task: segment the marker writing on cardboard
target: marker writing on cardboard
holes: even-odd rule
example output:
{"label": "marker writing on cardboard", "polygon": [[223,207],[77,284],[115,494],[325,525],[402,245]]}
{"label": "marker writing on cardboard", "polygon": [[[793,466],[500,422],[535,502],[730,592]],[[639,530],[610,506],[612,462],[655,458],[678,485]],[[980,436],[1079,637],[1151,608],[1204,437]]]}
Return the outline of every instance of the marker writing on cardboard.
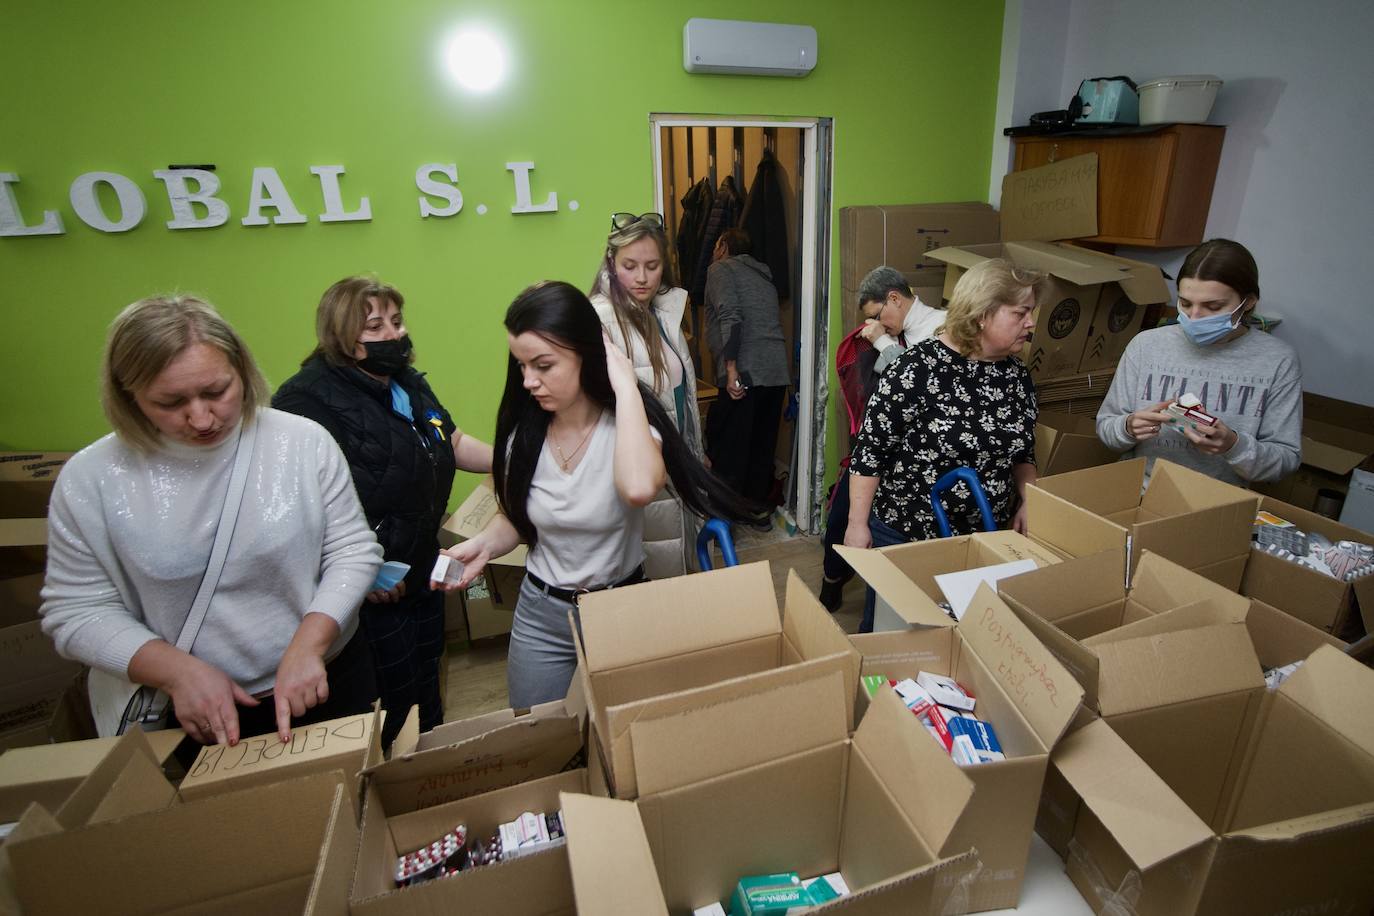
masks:
{"label": "marker writing on cardboard", "polygon": [[273,735],[257,737],[245,740],[231,748],[219,744],[205,749],[195,763],[189,775],[199,777],[218,772],[226,772],[253,767],[265,761],[272,761],[284,755],[295,756],[324,750],[329,744],[330,735],[335,735],[348,740],[356,739],[361,733],[354,735],[350,726],[362,723],[364,719],[360,718],[338,726],[331,731],[326,724],[293,729],[289,744],[283,744]]}
{"label": "marker writing on cardboard", "polygon": [[[1032,675],[1044,691],[1053,706],[1058,707],[1058,695],[1057,686],[1045,663],[1029,653],[1025,645],[1002,626],[998,620],[992,607],[985,607],[978,624],[994,635],[995,642],[1010,649],[1010,658],[999,661],[997,673],[1024,698],[1028,695],[1027,674]],[[1024,666],[1024,670],[1013,670],[1011,662],[1016,662],[1018,667]]]}

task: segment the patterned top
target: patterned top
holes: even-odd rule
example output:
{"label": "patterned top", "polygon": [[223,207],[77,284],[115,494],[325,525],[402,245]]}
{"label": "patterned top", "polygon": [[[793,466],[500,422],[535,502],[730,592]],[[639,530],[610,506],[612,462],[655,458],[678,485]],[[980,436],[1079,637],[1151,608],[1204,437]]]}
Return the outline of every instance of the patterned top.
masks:
{"label": "patterned top", "polygon": [[[1014,464],[1034,463],[1034,438],[1037,409],[1035,389],[1023,362],[1012,356],[991,363],[962,356],[935,337],[908,348],[887,368],[867,406],[853,452],[850,473],[881,478],[873,506],[874,517],[916,541],[939,537],[930,503],[930,491],[940,476],[954,468],[965,465],[977,471],[999,527],[1008,525],[1014,511],[1016,492],[1012,471]],[[960,482],[944,498],[953,534],[963,534],[981,530],[980,514],[967,486]]]}

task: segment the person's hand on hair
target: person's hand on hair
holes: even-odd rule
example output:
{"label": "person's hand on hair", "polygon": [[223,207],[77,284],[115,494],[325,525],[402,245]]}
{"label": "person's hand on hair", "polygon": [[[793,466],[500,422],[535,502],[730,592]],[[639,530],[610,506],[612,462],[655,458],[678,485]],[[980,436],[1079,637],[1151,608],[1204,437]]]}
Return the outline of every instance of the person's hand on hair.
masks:
{"label": "person's hand on hair", "polygon": [[627,356],[612,340],[603,326],[602,334],[605,347],[608,376],[613,390],[618,394],[638,390],[638,379],[634,372],[634,368]]}
{"label": "person's hand on hair", "polygon": [[1182,426],[1182,432],[1196,447],[1201,452],[1211,455],[1224,455],[1232,449],[1238,440],[1238,434],[1219,419],[1214,427],[1203,427],[1196,429],[1186,425]]}
{"label": "person's hand on hair", "polygon": [[1173,402],[1165,400],[1160,402],[1147,410],[1137,411],[1128,415],[1126,421],[1127,434],[1137,442],[1147,441],[1159,435],[1163,425],[1171,419],[1171,415],[1164,411],[1166,407]]}
{"label": "person's hand on hair", "polygon": [[381,603],[388,604],[397,602],[405,595],[405,583],[403,579],[396,586],[389,590],[385,590],[379,589],[369,592],[365,599],[370,603]]}
{"label": "person's hand on hair", "polygon": [[872,344],[881,336],[885,333],[885,329],[877,319],[869,318],[864,321],[860,331],[860,337]]}
{"label": "person's hand on hair", "polygon": [[179,724],[192,739],[202,744],[219,744],[236,745],[240,737],[236,703],[245,706],[257,706],[259,702],[218,668],[190,655],[185,655],[176,673],[163,687],[171,699]]}

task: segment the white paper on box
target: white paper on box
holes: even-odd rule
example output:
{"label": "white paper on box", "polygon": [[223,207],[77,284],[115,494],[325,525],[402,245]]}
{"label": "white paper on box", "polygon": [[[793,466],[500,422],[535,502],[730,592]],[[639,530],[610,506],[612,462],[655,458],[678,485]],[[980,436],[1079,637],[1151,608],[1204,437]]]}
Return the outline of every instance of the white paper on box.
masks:
{"label": "white paper on box", "polygon": [[980,584],[986,582],[995,592],[1000,579],[1035,571],[1038,567],[1034,560],[1026,559],[938,575],[934,577],[957,619],[962,619]]}
{"label": "white paper on box", "polygon": [[692,916],[727,916],[726,912],[719,902],[714,902],[706,906],[695,909]]}

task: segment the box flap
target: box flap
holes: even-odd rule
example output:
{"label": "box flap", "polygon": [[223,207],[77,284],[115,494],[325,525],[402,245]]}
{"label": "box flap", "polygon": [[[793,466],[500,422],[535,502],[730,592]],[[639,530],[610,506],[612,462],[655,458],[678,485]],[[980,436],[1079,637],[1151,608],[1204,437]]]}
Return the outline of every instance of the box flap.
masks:
{"label": "box flap", "polygon": [[1305,417],[1302,426],[1302,463],[1340,475],[1346,475],[1374,452],[1374,435],[1315,419]]}
{"label": "box flap", "polygon": [[891,688],[882,688],[874,697],[869,709],[854,736],[854,743],[936,855],[949,854],[952,850],[942,850],[973,795],[974,784],[936,743]]}
{"label": "box flap", "polygon": [[44,546],[47,542],[47,520],[43,518],[0,518],[0,547]]}
{"label": "box flap", "polygon": [[1006,246],[1007,252],[1014,263],[1036,268],[1074,285],[1087,287],[1121,280],[1122,271],[1111,263],[1066,256],[1064,248],[1042,241],[1007,241]]}
{"label": "box flap", "polygon": [[1365,821],[1374,821],[1374,801],[1317,813],[1311,815],[1263,825],[1248,829],[1231,831],[1227,836],[1244,837],[1261,841],[1286,841],[1300,838],[1308,834],[1321,833]]}
{"label": "box flap", "polygon": [[887,602],[902,619],[914,626],[951,627],[955,622],[942,610],[907,576],[903,573],[883,554],[882,549],[860,549],[836,544],[835,550],[883,600]]}
{"label": "box flap", "polygon": [[1088,610],[1120,602],[1124,599],[1123,560],[1120,552],[1109,550],[1088,556],[1071,559],[998,582],[998,592],[1050,622]]}
{"label": "box flap", "polygon": [[413,752],[418,746],[420,733],[419,722],[419,710],[418,705],[412,705],[400,730],[394,739],[388,754],[391,759]]}
{"label": "box flap", "polygon": [[1095,649],[1104,645],[1122,642],[1163,633],[1178,632],[1190,629],[1245,622],[1248,608],[1220,602],[1213,599],[1205,599],[1143,618],[1085,638],[1081,641],[1084,646]]}
{"label": "box flap", "polygon": [[590,593],[580,603],[582,642],[590,674],[638,663],[779,633],[781,622],[769,564],[765,561]]}
{"label": "box flap", "polygon": [[127,815],[164,809],[176,799],[176,791],[164,775],[156,752],[143,731],[133,730],[120,737],[102,760],[72,793],[55,813],[56,820],[66,829],[119,818]]}
{"label": "box flap", "polygon": [[1141,500],[1141,507],[1154,516],[1161,517],[1207,508],[1238,505],[1248,506],[1252,513],[1258,510],[1260,496],[1252,491],[1228,484],[1186,467],[1163,459],[1157,459],[1151,471],[1150,482]]}
{"label": "box flap", "polygon": [[1248,607],[1248,599],[1191,570],[1148,550],[1142,550],[1140,560],[1132,577],[1130,594],[1132,599],[1156,613],[1175,607],[1208,599],[1219,607],[1227,608],[1235,620],[1242,620]]}
{"label": "box flap", "polygon": [[1066,736],[1052,754],[1051,761],[1138,868],[1143,870],[1211,839],[1212,831],[1104,721],[1098,719]]}
{"label": "box flap", "polygon": [[998,678],[1004,691],[1020,711],[1047,749],[1052,748],[1077,712],[1084,695],[1083,689],[1073,677],[1003,601],[987,585],[981,585],[957,629],[961,637],[972,647],[989,671]]}
{"label": "box flap", "polygon": [[1090,237],[1097,234],[1098,158],[1096,153],[1088,153],[1036,168],[1008,173],[1003,179],[1001,199],[1001,236],[1007,240],[1035,239],[1050,240]]}
{"label": "box flap", "polygon": [[645,796],[768,762],[845,739],[854,698],[840,673],[832,671],[789,687],[758,692],[675,715],[633,722],[630,730],[639,795]]}
{"label": "box flap", "polygon": [[1374,671],[1362,665],[1335,648],[1325,645],[1317,649],[1296,672],[1280,684],[1278,691],[1359,747],[1367,754],[1374,758]]}
{"label": "box flap", "polygon": [[1262,672],[1244,623],[1233,623],[1163,633],[1094,646],[1099,662],[1099,711],[1105,716],[1164,706],[1185,701],[1263,686]]}
{"label": "box flap", "polygon": [[1170,289],[1161,269],[1155,265],[1106,253],[1078,247],[1071,243],[1061,243],[1059,247],[1063,248],[1071,256],[1081,256],[1117,265],[1122,271],[1122,277],[1117,281],[1128,298],[1137,305],[1143,305],[1169,302],[1171,298]]}
{"label": "box flap", "polygon": [[861,656],[831,615],[819,601],[815,593],[804,584],[794,568],[788,572],[783,619],[783,633],[804,659],[809,660],[841,653],[849,658],[850,678],[845,690],[852,695],[857,691]]}
{"label": "box flap", "polygon": [[668,914],[651,851],[636,805],[632,802],[561,792],[559,798],[566,831],[568,856],[578,913],[601,913]]}

